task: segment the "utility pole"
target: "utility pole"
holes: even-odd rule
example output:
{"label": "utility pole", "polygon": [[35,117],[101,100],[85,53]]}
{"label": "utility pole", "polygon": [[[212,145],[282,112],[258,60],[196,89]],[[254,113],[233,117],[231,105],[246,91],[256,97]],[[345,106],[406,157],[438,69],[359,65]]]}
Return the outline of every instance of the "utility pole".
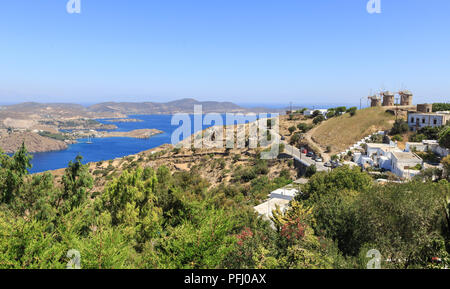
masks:
{"label": "utility pole", "polygon": [[395,111],[395,119],[397,123],[398,117],[398,108],[399,102],[398,104],[399,100],[399,97],[396,97],[395,100],[395,108],[396,106]]}

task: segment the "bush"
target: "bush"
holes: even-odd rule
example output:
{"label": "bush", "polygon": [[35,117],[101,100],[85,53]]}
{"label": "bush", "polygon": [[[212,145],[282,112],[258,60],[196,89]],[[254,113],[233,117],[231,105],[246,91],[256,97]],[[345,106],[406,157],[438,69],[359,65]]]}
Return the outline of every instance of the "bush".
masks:
{"label": "bush", "polygon": [[399,120],[396,120],[389,134],[392,135],[403,134],[408,132],[409,131],[409,127],[406,121],[402,119],[397,119]]}
{"label": "bush", "polygon": [[403,141],[403,139],[400,135],[396,134],[398,135],[394,135],[392,138],[392,141],[401,141],[399,142]]}
{"label": "bush", "polygon": [[420,142],[418,143],[422,142],[422,141],[427,139],[427,137],[423,134],[414,133],[414,134],[409,137],[409,141],[412,142]]}
{"label": "bush", "polygon": [[347,112],[351,115],[349,116],[353,116],[355,115],[357,111],[357,107],[352,107],[347,110]]}
{"label": "bush", "polygon": [[288,128],[289,131],[292,136],[293,132],[297,131],[296,130],[296,127],[294,126],[292,126]]}
{"label": "bush", "polygon": [[285,150],[285,144],[284,143],[280,143],[279,146],[279,153],[283,153]]}
{"label": "bush", "polygon": [[433,112],[442,111],[450,111],[450,103],[434,103],[433,106]]}
{"label": "bush", "polygon": [[306,132],[311,128],[305,123],[301,123],[297,125],[297,127],[300,131],[305,132]]}
{"label": "bush", "polygon": [[329,109],[326,115],[326,116],[328,119],[333,117],[336,116],[336,113],[334,109]]}
{"label": "bush", "polygon": [[293,145],[297,144],[301,139],[301,134],[297,132],[298,133],[296,133],[292,136],[290,140],[290,144]]}
{"label": "bush", "polygon": [[317,116],[313,119],[313,123],[316,125],[317,125],[324,121],[325,119],[325,117],[323,115],[319,115]]}
{"label": "bush", "polygon": [[316,175],[317,170],[316,165],[312,165],[308,167],[307,168],[305,174],[305,176],[309,178],[310,177],[312,177],[315,173]]}
{"label": "bush", "polygon": [[450,149],[450,126],[446,126],[446,127],[442,129],[442,130],[439,134],[439,144],[443,147],[448,149],[449,147]]}

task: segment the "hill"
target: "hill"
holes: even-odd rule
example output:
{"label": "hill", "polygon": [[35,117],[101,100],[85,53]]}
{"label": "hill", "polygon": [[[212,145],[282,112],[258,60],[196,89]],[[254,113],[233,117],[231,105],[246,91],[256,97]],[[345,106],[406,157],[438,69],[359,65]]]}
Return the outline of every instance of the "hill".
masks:
{"label": "hill", "polygon": [[[128,115],[139,114],[158,114],[193,113],[194,105],[201,105],[203,113],[247,113],[251,112],[258,113],[269,112],[271,111],[276,112],[281,111],[276,109],[256,108],[248,109],[230,102],[203,101],[199,101],[189,98],[164,103],[152,102],[107,102],[95,104],[87,107],[78,104],[62,103],[43,103],[29,102],[11,105],[0,106],[0,126],[7,127],[12,125],[3,123],[7,120],[11,123],[20,123],[20,128],[29,128],[41,121],[58,120],[62,120],[112,118],[123,118]],[[16,124],[11,127],[17,127]]]}
{"label": "hill", "polygon": [[355,116],[351,117],[348,113],[341,116],[327,120],[312,130],[308,134],[312,140],[323,149],[330,145],[332,155],[333,154],[343,151],[364,137],[377,131],[391,129],[396,117],[391,113],[387,112],[384,108],[379,107],[375,108],[368,108],[358,111]]}
{"label": "hill", "polygon": [[136,103],[134,102],[122,102],[118,103],[114,102],[109,102],[96,104],[89,107],[89,111],[96,113],[102,113],[107,112],[111,113],[132,114],[162,114],[185,113],[193,113],[194,105],[202,105],[203,111],[205,113],[209,113],[214,112],[218,113],[233,112],[245,112],[248,110],[230,102],[224,102],[206,101],[202,102],[194,99],[188,98],[165,103],[149,102]]}
{"label": "hill", "polygon": [[29,132],[24,132],[20,133],[15,133],[9,134],[0,138],[0,149],[7,153],[13,153],[17,151],[24,141],[26,147],[28,151],[33,153],[38,152],[43,152],[52,151],[63,150],[67,148],[67,144],[65,142],[41,136],[35,133]]}

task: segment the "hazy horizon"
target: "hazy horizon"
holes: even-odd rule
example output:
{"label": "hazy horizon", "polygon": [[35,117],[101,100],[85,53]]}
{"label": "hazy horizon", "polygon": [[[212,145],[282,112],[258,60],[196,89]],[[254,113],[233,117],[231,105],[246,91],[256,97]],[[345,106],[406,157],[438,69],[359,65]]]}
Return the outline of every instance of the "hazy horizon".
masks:
{"label": "hazy horizon", "polygon": [[[261,107],[266,108],[281,109],[285,109],[290,107],[291,103],[265,103],[263,102],[259,103],[237,102],[231,102],[237,105],[244,108],[256,108]],[[300,103],[302,102],[294,103],[293,101],[292,106],[294,108],[302,107],[307,108],[328,108],[340,106],[359,106],[359,103],[306,103],[308,102]],[[88,102],[90,103],[83,102],[72,102],[68,101],[50,102],[30,101],[8,102],[4,102],[0,101],[0,106],[6,106],[15,105],[19,104],[32,102],[39,103],[48,103],[52,104],[56,103],[69,104],[76,104],[88,107],[102,102]],[[368,105],[367,101],[362,102],[362,106],[365,107]],[[162,103],[164,102],[158,101],[143,101],[148,102]],[[136,103],[136,101],[128,101],[132,103]],[[180,98],[175,100],[181,100]],[[217,102],[221,102],[220,100]]]}

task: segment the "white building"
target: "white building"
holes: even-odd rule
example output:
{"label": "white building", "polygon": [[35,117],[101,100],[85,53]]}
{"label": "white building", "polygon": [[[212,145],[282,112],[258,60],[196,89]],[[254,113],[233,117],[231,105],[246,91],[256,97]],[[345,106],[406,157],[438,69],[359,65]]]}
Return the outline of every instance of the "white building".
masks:
{"label": "white building", "polygon": [[263,203],[259,205],[254,207],[255,211],[265,219],[269,220],[272,216],[272,212],[278,206],[283,213],[288,209],[290,201],[294,199],[294,198],[299,192],[299,190],[289,185],[288,186],[278,189],[270,193],[268,200]]}
{"label": "white building", "polygon": [[442,112],[438,113],[409,113],[408,116],[408,124],[411,130],[416,131],[424,127],[438,127],[446,125],[450,120],[450,113],[445,112]]}
{"label": "white building", "polygon": [[410,152],[393,152],[391,160],[391,171],[396,175],[401,178],[411,178],[416,175],[420,173],[420,170],[416,170],[415,167],[418,165],[423,166],[423,161],[417,154]]}
{"label": "white building", "polygon": [[367,156],[371,157],[375,155],[376,156],[378,157],[383,156],[387,156],[387,154],[393,151],[400,151],[395,143],[388,144],[380,143],[367,143]]}
{"label": "white building", "polygon": [[407,142],[406,145],[405,152],[412,152],[416,151],[421,152],[425,152],[430,151],[442,157],[445,157],[450,154],[450,150],[442,147],[439,144],[437,140],[424,140],[420,143],[411,142]]}
{"label": "white building", "polygon": [[303,112],[303,114],[306,116],[312,116],[314,112],[314,111],[318,111],[324,116],[326,116],[328,112],[328,109],[308,109]]}
{"label": "white building", "polygon": [[367,164],[376,167],[387,170],[391,170],[392,166],[392,162],[391,161],[392,157],[392,153],[397,152],[403,152],[398,148],[396,143],[385,144],[383,143],[367,143],[367,151],[366,156],[362,156],[358,164],[362,165]]}

